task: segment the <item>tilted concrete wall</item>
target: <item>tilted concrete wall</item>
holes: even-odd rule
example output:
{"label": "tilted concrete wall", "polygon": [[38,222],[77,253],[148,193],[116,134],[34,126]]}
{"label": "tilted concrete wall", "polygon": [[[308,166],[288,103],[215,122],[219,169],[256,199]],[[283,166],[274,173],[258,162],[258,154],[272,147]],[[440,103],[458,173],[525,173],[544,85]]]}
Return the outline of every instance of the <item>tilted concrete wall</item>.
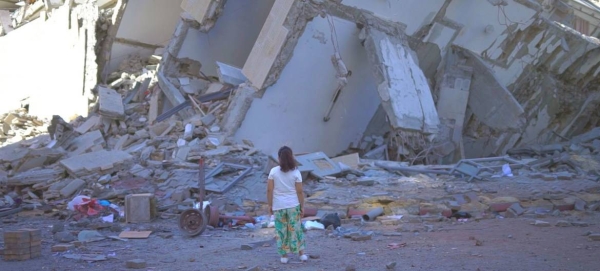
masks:
{"label": "tilted concrete wall", "polygon": [[263,97],[255,99],[235,137],[239,139],[251,139],[256,147],[267,153],[273,153],[283,144],[289,145],[297,152],[306,152],[323,151],[331,157],[346,149],[353,143],[358,143],[380,103],[376,82],[364,48],[359,39],[359,30],[354,22],[338,19],[334,19],[342,57],[348,69],[352,71],[352,76],[348,80],[348,84],[342,91],[334,107],[329,122],[323,120],[337,85],[336,73],[330,59],[334,52],[331,42],[329,25],[326,19],[317,16],[308,25],[298,41],[290,61],[281,72],[279,80],[265,91]]}
{"label": "tilted concrete wall", "polygon": [[[478,67],[474,72],[467,111],[464,123],[465,152],[467,157],[478,157],[486,155],[498,155],[515,146],[556,141],[562,136],[568,136],[582,132],[595,124],[587,120],[598,107],[599,102],[596,88],[592,87],[593,80],[599,71],[600,56],[597,39],[583,36],[565,27],[548,20],[550,7],[540,5],[534,1],[507,0],[505,6],[494,5],[495,1],[450,0],[446,1],[433,1],[426,6],[417,1],[400,5],[393,1],[370,2],[355,0],[344,0],[341,4],[366,10],[381,18],[392,20],[405,26],[406,31],[416,42],[412,44],[419,57],[421,66],[433,85],[441,83],[433,80],[436,72],[431,67],[439,67],[450,47],[455,46],[471,52],[470,64]],[[512,114],[501,114],[504,122],[500,125],[491,112],[500,108],[521,108],[525,113],[521,115],[518,110],[509,110]],[[483,107],[474,106],[488,96],[490,113]],[[497,81],[486,85],[486,80]],[[440,50],[431,50],[433,45]],[[481,71],[487,67],[489,72]]]}

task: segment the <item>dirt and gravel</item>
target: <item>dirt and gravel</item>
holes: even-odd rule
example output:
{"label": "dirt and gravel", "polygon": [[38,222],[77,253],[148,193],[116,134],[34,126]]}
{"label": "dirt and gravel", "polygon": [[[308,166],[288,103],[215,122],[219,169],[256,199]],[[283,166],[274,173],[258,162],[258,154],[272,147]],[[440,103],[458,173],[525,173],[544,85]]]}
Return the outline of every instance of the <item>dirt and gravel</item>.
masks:
{"label": "dirt and gravel", "polygon": [[[600,270],[600,241],[593,241],[585,235],[600,232],[600,216],[596,213],[574,213],[565,213],[559,217],[541,217],[537,219],[551,223],[551,227],[540,227],[532,225],[536,218],[471,220],[464,222],[404,223],[398,226],[364,226],[352,224],[341,225],[347,229],[357,228],[375,233],[370,241],[353,241],[325,231],[314,230],[307,233],[307,253],[312,256],[308,263],[300,263],[296,256],[286,265],[280,264],[273,238],[273,229],[238,230],[234,229],[227,231],[220,229],[205,231],[202,236],[192,238],[185,236],[179,231],[175,219],[161,220],[154,223],[141,225],[122,225],[124,229],[150,229],[154,231],[150,238],[124,241],[107,240],[88,243],[84,246],[67,252],[55,253],[50,252],[51,246],[57,244],[53,239],[51,229],[56,220],[42,217],[18,218],[16,223],[1,223],[2,231],[14,230],[26,227],[42,228],[42,257],[22,262],[1,262],[0,270],[14,271],[25,270],[126,270],[126,260],[139,259],[146,261],[146,270],[373,270],[587,270]],[[64,254],[90,254],[106,256],[107,260],[95,262],[67,259]],[[585,222],[590,225],[584,227],[577,226],[561,227],[555,226],[558,221]],[[101,233],[107,235],[118,235],[105,228]],[[67,225],[68,230],[84,230]]]}

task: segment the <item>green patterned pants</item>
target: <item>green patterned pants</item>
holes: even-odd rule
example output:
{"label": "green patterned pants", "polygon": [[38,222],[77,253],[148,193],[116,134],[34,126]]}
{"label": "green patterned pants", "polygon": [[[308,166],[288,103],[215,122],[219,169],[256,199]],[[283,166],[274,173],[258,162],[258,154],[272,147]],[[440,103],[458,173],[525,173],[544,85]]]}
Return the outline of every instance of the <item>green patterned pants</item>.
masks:
{"label": "green patterned pants", "polygon": [[304,250],[305,246],[304,233],[302,229],[300,206],[297,207],[279,210],[275,211],[275,228],[277,236],[277,242],[278,252],[281,256],[285,256],[289,253],[297,254],[300,251]]}

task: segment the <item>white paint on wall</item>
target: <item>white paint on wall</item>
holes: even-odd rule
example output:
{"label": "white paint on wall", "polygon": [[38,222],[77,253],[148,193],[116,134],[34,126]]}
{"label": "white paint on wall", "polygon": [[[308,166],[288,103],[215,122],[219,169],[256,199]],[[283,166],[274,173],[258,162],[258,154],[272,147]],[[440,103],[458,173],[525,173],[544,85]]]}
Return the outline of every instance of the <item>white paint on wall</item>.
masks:
{"label": "white paint on wall", "polygon": [[122,38],[127,40],[160,46],[166,45],[170,40],[180,17],[182,10],[180,6],[182,0],[128,0],[127,5],[117,33],[117,38]]}
{"label": "white paint on wall", "polygon": [[331,119],[327,122],[322,121],[337,86],[336,73],[329,58],[334,52],[331,42],[329,26],[326,19],[317,17],[308,24],[295,49],[293,57],[283,70],[278,81],[266,90],[262,98],[255,99],[235,137],[239,140],[250,139],[256,147],[267,153],[273,153],[282,145],[289,145],[296,152],[307,152],[322,151],[331,156],[335,155],[349,147],[351,143],[358,143],[381,102],[378,93],[374,77],[366,53],[358,37],[359,32],[355,23],[335,18],[335,25],[340,46],[341,55],[352,75],[348,80],[348,85],[343,89],[331,114]]}
{"label": "white paint on wall", "polygon": [[439,46],[440,51],[444,56],[446,49],[449,45],[454,37],[456,30],[437,23],[434,23],[433,27],[427,36],[424,41],[433,43]]}
{"label": "white paint on wall", "polygon": [[[180,0],[129,0],[119,27],[116,37],[122,39],[132,42],[137,42],[148,45],[153,45],[159,47],[165,47],[169,42],[180,18],[182,10],[180,6]],[[116,41],[112,44],[111,54],[111,58],[106,68],[107,74],[118,70],[119,65],[131,55],[137,55],[143,58],[149,57],[155,50],[148,47],[136,46],[129,43],[123,43]]]}
{"label": "white paint on wall", "polygon": [[426,4],[424,0],[343,0],[342,3],[347,6],[355,7],[372,12],[377,16],[384,19],[405,24],[407,26],[406,31],[407,35],[412,35],[423,26],[431,23],[436,15],[443,5],[446,0],[426,0]]}
{"label": "white paint on wall", "polygon": [[192,28],[190,28],[177,58],[189,58],[200,62],[202,65],[201,71],[209,76],[217,76],[217,61],[231,65],[239,68],[243,67],[249,55],[275,0],[248,1],[246,0],[227,0],[223,13],[218,19],[215,25],[208,33],[204,33]]}
{"label": "white paint on wall", "polygon": [[76,115],[87,116],[87,99],[84,95],[84,79],[85,39],[81,38],[83,35],[82,30],[74,26],[69,28],[69,12],[68,7],[62,7],[53,11],[53,16],[46,21],[39,19],[25,25],[3,37],[0,37],[0,94],[0,108],[5,112],[19,108],[21,99],[30,97],[30,114],[43,118],[50,118],[54,115],[60,115],[65,121]]}

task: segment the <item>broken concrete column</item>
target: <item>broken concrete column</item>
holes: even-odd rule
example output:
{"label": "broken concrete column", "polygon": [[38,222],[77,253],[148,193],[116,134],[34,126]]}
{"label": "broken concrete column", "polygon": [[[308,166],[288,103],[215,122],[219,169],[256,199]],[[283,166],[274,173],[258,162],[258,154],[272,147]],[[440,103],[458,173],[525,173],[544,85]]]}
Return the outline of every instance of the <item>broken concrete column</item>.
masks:
{"label": "broken concrete column", "polygon": [[223,11],[224,6],[227,0],[183,0],[181,7],[186,13],[200,24],[200,31],[204,32],[208,32],[214,25],[216,21],[220,15]]}
{"label": "broken concrete column", "polygon": [[398,129],[422,132],[428,134],[436,134],[440,123],[431,92],[426,78],[411,54],[410,48],[404,45],[401,39],[373,28],[367,28],[365,45],[371,64],[374,68],[374,74],[378,83],[378,91],[382,100],[382,106],[387,113],[392,127]]}
{"label": "broken concrete column", "polygon": [[239,127],[241,126],[246,114],[250,108],[253,100],[255,98],[256,90],[250,86],[245,84],[242,84],[235,90],[230,102],[228,109],[226,112],[221,124],[222,129],[224,130],[227,136],[233,136]]}

